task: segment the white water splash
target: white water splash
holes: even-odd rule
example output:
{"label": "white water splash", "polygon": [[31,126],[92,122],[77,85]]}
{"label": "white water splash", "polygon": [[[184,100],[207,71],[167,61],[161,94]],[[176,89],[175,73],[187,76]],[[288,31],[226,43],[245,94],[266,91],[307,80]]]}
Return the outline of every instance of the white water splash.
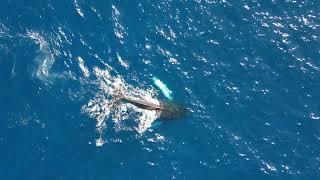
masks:
{"label": "white water splash", "polygon": [[81,10],[81,9],[77,0],[74,0],[74,2],[75,8],[78,14],[83,18],[84,18],[84,14]]}
{"label": "white water splash", "polygon": [[[130,85],[127,85],[123,78],[119,76],[115,76],[115,77],[110,74],[110,69],[103,70],[96,67],[93,73],[97,78],[98,88],[100,89],[96,96],[90,100],[87,104],[82,107],[82,111],[87,114],[92,118],[96,119],[96,129],[101,136],[107,128],[107,120],[112,120],[115,124],[113,128],[117,131],[136,131],[140,133],[144,133],[147,129],[151,127],[152,123],[159,117],[156,111],[147,110],[138,108],[128,103],[116,103],[111,95],[120,90],[122,92],[126,95],[135,98],[141,99],[145,99],[148,101],[159,104],[159,101],[153,98],[155,95],[155,89],[149,89],[145,90],[134,87]],[[138,125],[134,127],[129,127],[126,123],[128,121],[135,121]],[[96,142],[103,142],[101,139]],[[100,147],[101,143],[97,143]]]}
{"label": "white water splash", "polygon": [[84,64],[84,60],[80,57],[77,58],[79,62],[79,66],[83,73],[85,77],[89,77],[90,75],[90,73],[88,69]]}
{"label": "white water splash", "polygon": [[118,61],[121,65],[127,69],[129,68],[129,66],[128,62],[127,62],[124,60],[123,59],[118,53],[116,53],[117,55]]}

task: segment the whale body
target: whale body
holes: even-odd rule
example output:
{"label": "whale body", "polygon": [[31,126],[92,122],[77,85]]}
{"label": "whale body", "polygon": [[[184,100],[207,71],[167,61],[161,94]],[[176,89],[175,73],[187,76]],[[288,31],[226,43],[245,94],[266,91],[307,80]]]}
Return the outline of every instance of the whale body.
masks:
{"label": "whale body", "polygon": [[156,104],[147,100],[142,99],[138,99],[128,96],[126,96],[121,93],[121,94],[116,96],[118,100],[126,103],[129,103],[136,106],[137,107],[142,108],[140,109],[154,110],[158,111],[160,114],[160,118],[163,119],[168,120],[180,118],[184,116],[186,114],[187,110],[186,108],[173,102],[174,101],[160,101],[159,104]]}

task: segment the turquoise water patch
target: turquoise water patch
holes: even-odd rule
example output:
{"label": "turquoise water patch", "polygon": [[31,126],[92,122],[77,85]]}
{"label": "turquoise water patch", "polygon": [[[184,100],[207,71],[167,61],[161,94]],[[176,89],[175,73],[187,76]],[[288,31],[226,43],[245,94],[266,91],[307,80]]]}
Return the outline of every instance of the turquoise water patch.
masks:
{"label": "turquoise water patch", "polygon": [[167,84],[165,84],[159,79],[155,77],[153,77],[154,84],[159,88],[165,97],[171,100],[173,99],[172,92],[166,85]]}

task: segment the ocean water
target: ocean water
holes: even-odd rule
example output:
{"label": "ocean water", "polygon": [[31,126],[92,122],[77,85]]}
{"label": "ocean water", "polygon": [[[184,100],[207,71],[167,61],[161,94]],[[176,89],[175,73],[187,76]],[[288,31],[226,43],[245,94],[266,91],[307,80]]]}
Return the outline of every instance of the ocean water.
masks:
{"label": "ocean water", "polygon": [[[0,179],[72,179],[85,180],[120,179],[318,179],[320,175],[320,7],[319,1],[271,0],[242,0],[238,1],[224,0],[188,0],[136,1],[104,0],[88,1],[81,0],[65,1],[44,0],[40,1],[4,0],[0,7]],[[158,103],[170,98],[188,108],[189,113],[181,118],[169,121],[162,120],[157,112],[140,109],[125,102],[112,106],[113,93],[120,90],[130,96]]]}

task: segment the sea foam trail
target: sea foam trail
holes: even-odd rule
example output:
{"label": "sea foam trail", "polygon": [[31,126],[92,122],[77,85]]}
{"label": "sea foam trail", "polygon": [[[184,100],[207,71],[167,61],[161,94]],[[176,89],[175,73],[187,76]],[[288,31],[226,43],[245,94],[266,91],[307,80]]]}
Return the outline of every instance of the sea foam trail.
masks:
{"label": "sea foam trail", "polygon": [[[36,66],[35,72],[33,72],[33,75],[37,78],[41,80],[45,85],[52,85],[54,80],[57,79],[64,79],[69,78],[74,79],[74,78],[71,73],[65,72],[58,72],[53,69],[53,67],[56,62],[56,58],[61,58],[61,52],[59,48],[62,45],[60,41],[62,41],[59,36],[52,36],[48,35],[49,37],[46,36],[46,34],[39,32],[31,30],[29,30],[28,32],[27,30],[26,38],[31,39],[34,43],[38,45],[39,47],[36,53],[37,54],[35,58],[34,59]],[[61,29],[60,31],[63,33]]]}
{"label": "sea foam trail", "polygon": [[43,81],[47,81],[49,77],[50,74],[49,73],[51,68],[55,61],[53,54],[51,51],[47,42],[44,38],[44,37],[39,34],[38,32],[30,31],[28,33],[27,31],[27,36],[33,40],[34,40],[35,43],[39,45],[39,49],[38,54],[35,59],[35,60],[38,64],[38,67],[36,72],[36,76]]}

